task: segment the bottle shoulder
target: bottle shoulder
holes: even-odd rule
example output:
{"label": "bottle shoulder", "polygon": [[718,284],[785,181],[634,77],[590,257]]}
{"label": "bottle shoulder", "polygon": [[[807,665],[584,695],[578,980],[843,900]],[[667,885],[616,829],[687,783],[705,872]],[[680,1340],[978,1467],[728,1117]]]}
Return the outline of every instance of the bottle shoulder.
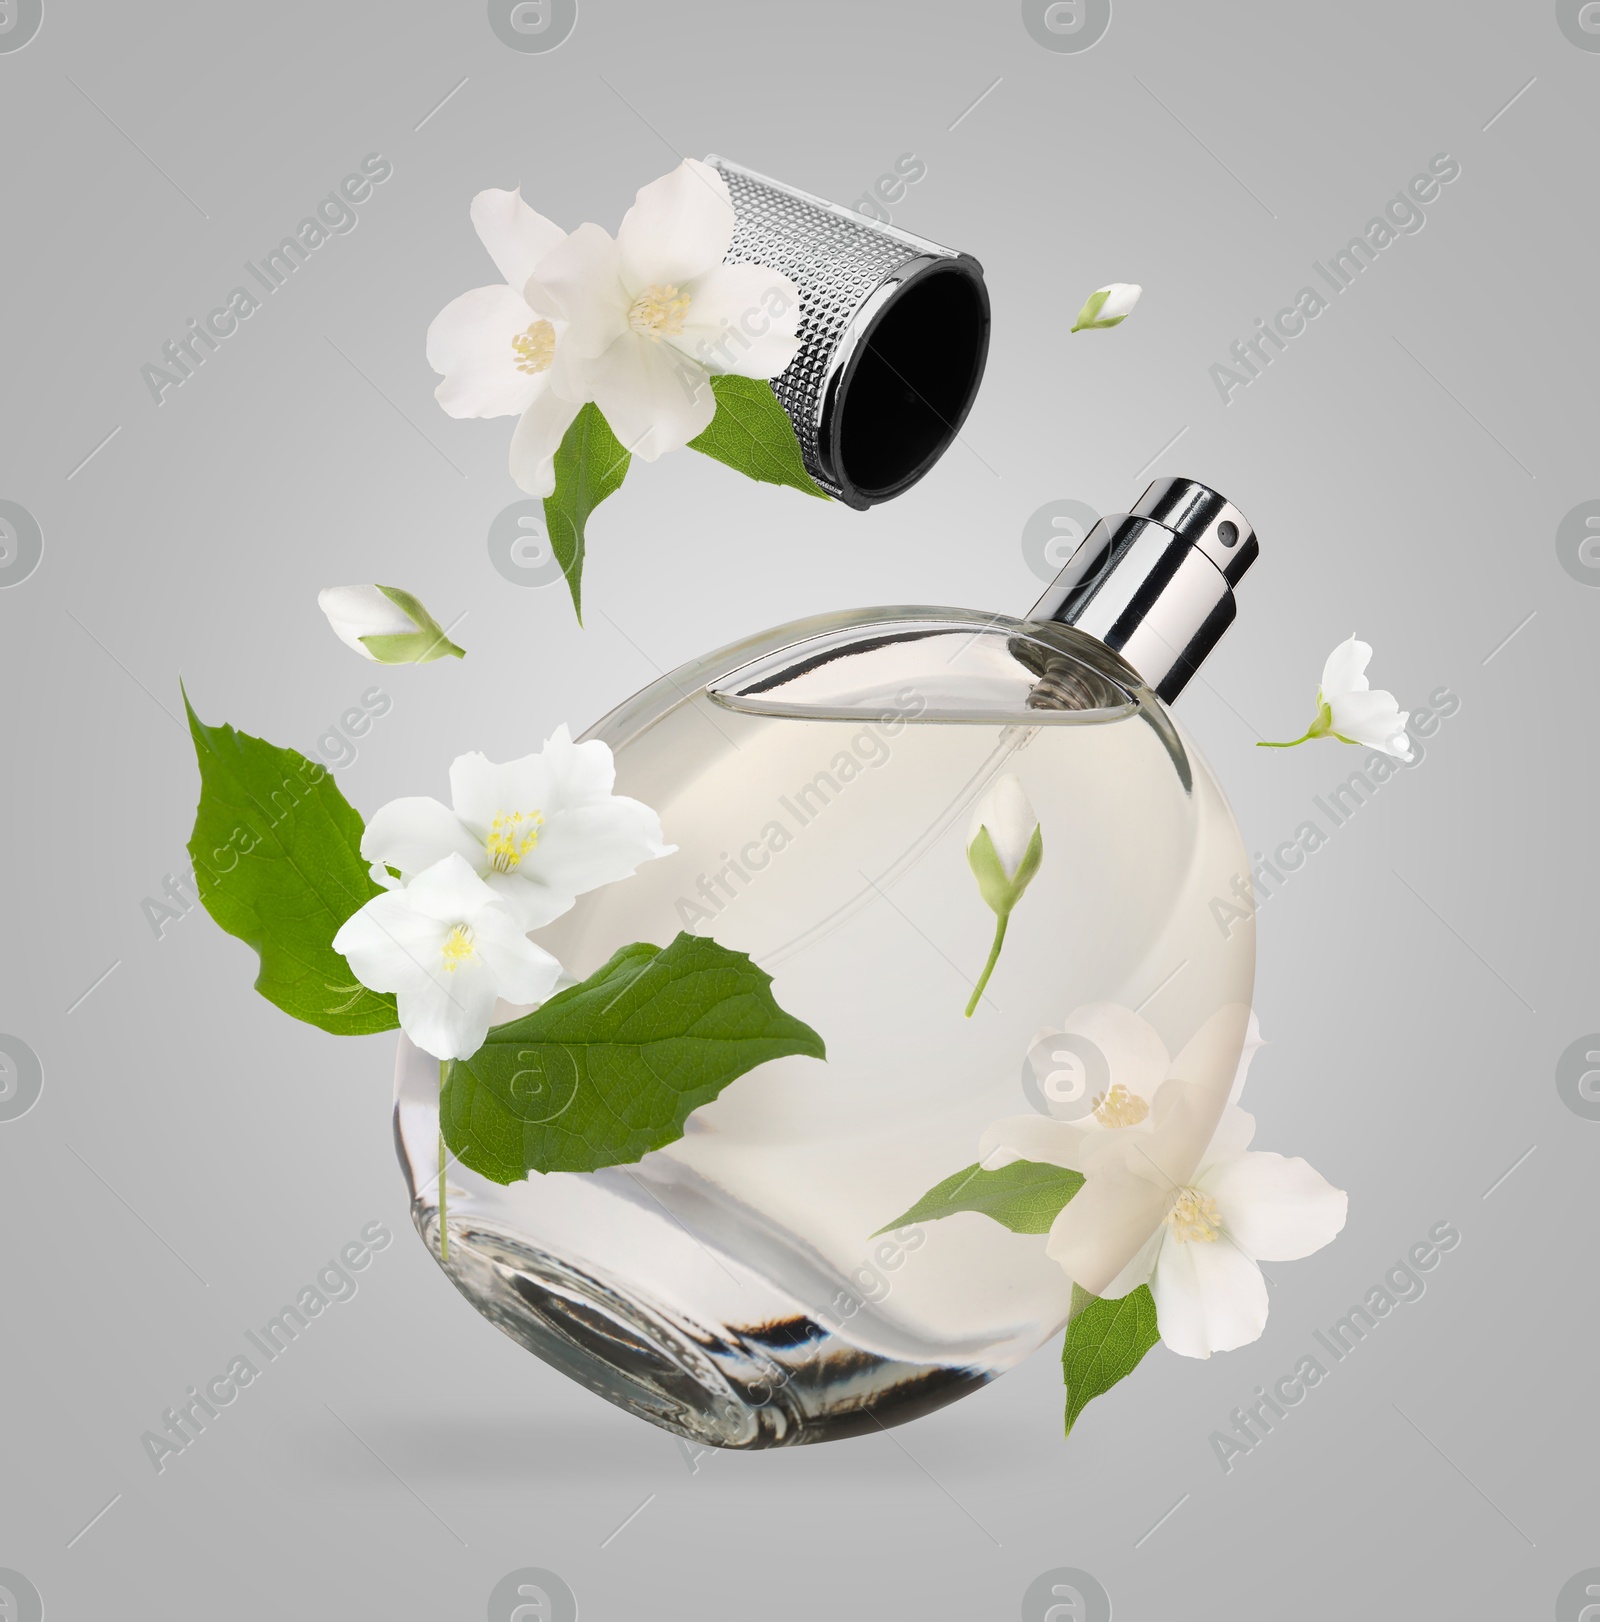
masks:
{"label": "bottle shoulder", "polygon": [[1100,724],[1145,711],[1165,722],[1165,710],[1131,667],[1094,638],[1067,625],[1025,622],[1006,615],[929,605],[890,605],[808,617],[757,633],[681,666],[612,712],[592,732],[616,747],[669,708],[702,694],[720,707],[760,715],[849,720],[888,711],[930,722],[989,724]]}

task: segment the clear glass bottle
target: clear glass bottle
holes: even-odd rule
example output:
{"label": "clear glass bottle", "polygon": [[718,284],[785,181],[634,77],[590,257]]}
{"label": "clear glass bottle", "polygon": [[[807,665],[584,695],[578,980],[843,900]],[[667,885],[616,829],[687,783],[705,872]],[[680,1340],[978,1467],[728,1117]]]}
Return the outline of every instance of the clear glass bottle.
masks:
{"label": "clear glass bottle", "polygon": [[[452,1163],[448,1176],[449,1276],[479,1311],[531,1351],[611,1401],[684,1437],[727,1447],[761,1447],[852,1435],[929,1412],[997,1376],[1063,1329],[1072,1287],[1039,1238],[1014,1234],[981,1215],[961,1215],[878,1235],[936,1184],[975,1161],[984,1129],[1041,1101],[1027,1058],[1036,1035],[1090,1002],[1136,1009],[1222,1110],[1244,1040],[1254,973],[1253,929],[1219,929],[1212,900],[1238,907],[1246,857],[1223,793],[1165,708],[1233,615],[1232,585],[1255,556],[1255,537],[1238,511],[1201,485],[1164,479],[1133,512],[1100,523],[1028,620],[921,606],[850,612],[787,625],[715,653],[656,682],[591,729],[615,751],[619,790],[654,806],[677,853],[587,897],[538,937],[578,977],[594,972],[621,943],[707,932],[772,973],[777,1000],[826,1039],[827,1063],[797,1057],[761,1065],[692,1116],[682,1140],[631,1165],[497,1186]],[[973,1018],[962,1015],[994,930],[964,854],[973,807],[1001,773],[1016,773],[1042,823],[1044,863],[1012,917],[1001,961]],[[400,1040],[395,1130],[419,1233],[437,1256],[438,1066]]]}

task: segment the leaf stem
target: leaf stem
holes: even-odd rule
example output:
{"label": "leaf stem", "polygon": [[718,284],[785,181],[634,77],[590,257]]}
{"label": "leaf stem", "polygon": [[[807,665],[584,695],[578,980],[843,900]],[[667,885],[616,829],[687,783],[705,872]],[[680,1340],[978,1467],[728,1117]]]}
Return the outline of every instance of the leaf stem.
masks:
{"label": "leaf stem", "polygon": [[1006,933],[1010,913],[998,915],[996,930],[990,954],[965,1010],[965,1017],[971,1018],[985,989],[999,958]]}
{"label": "leaf stem", "polygon": [[443,1093],[448,1074],[449,1061],[441,1059],[439,1067],[440,1087],[440,1123],[438,1143],[438,1179],[437,1202],[440,1244],[440,1257],[442,1262],[448,1261],[449,1249],[447,1222],[446,1179],[446,1147],[443,1129]]}

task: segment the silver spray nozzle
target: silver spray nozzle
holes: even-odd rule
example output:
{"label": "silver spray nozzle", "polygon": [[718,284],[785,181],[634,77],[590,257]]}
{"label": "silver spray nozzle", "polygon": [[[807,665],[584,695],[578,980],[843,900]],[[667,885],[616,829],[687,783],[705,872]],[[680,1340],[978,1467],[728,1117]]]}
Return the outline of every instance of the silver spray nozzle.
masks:
{"label": "silver spray nozzle", "polygon": [[1192,480],[1163,477],[1150,485],[1130,512],[1100,519],[1026,618],[1069,624],[1095,637],[1125,659],[1163,701],[1175,699],[1237,615],[1233,587],[1260,555],[1256,534],[1241,512],[1213,489]]}

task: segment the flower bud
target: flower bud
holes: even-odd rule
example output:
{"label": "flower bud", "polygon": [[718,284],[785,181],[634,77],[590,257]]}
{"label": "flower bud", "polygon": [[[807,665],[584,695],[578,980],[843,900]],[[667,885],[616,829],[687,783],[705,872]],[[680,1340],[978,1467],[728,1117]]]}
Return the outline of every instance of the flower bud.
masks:
{"label": "flower bud", "polygon": [[1080,310],[1072,331],[1091,330],[1114,327],[1122,322],[1133,311],[1142,293],[1141,285],[1114,283],[1093,292]]}
{"label": "flower bud", "polygon": [[340,640],[367,659],[387,664],[426,663],[448,654],[460,658],[465,652],[447,639],[443,630],[416,597],[398,588],[366,584],[326,588],[319,593],[318,604]]}

